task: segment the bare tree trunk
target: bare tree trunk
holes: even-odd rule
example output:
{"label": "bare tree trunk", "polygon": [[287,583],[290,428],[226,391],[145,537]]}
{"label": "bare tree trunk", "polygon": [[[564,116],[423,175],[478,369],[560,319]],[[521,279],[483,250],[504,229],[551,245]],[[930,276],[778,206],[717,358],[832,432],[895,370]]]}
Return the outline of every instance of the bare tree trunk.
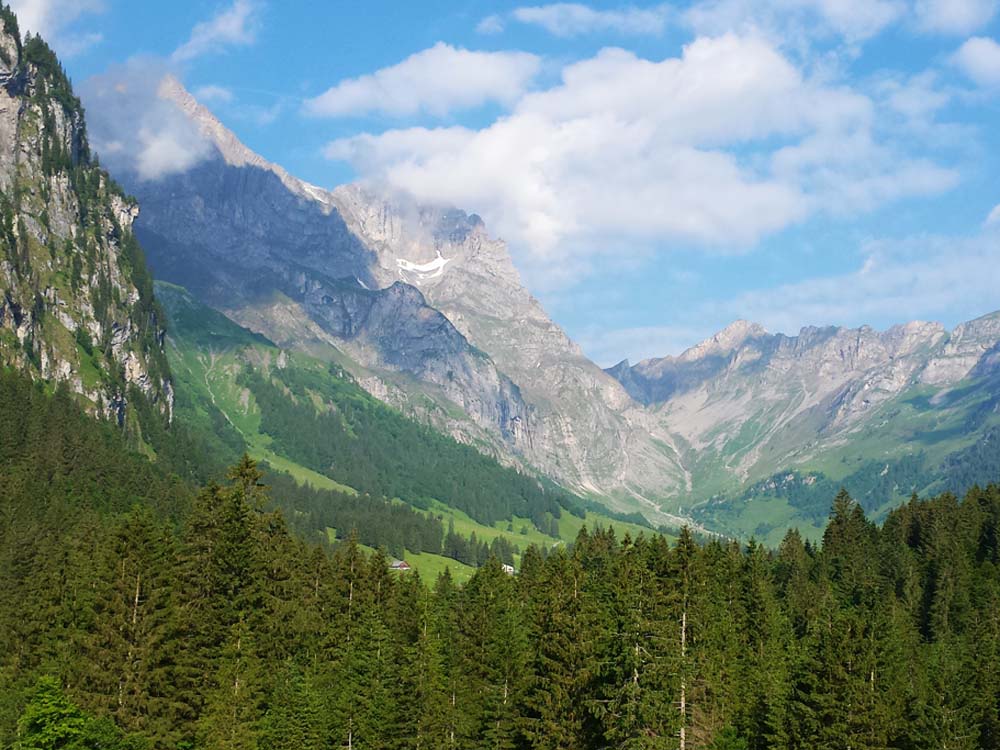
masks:
{"label": "bare tree trunk", "polygon": [[679,740],[679,750],[686,750],[686,685],[684,672],[686,655],[687,603],[685,598],[684,607],[682,611],[681,634],[681,654],[682,660],[680,686],[680,702],[679,706],[681,721]]}

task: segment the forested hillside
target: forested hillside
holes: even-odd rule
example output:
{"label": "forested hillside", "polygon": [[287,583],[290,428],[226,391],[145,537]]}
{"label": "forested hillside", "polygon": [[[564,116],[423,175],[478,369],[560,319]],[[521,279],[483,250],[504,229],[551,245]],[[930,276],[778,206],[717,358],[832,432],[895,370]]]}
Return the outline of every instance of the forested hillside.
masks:
{"label": "forested hillside", "polygon": [[[520,472],[407,417],[369,395],[339,364],[282,349],[198,302],[180,287],[159,282],[155,288],[170,321],[167,352],[176,381],[178,424],[183,425],[195,446],[187,452],[233,462],[245,451],[269,465],[281,507],[291,511],[288,521],[303,535],[314,540],[332,530],[342,540],[355,530],[362,545],[386,548],[394,555],[430,553],[477,567],[492,555],[513,563],[530,542],[547,545],[571,540],[582,522],[649,527],[642,515],[622,516],[531,475]],[[457,520],[465,530],[452,529]]]}
{"label": "forested hillside", "polygon": [[297,539],[271,505],[265,478],[249,458],[232,468],[224,485],[211,484],[193,495],[142,458],[126,452],[114,428],[86,419],[67,394],[51,395],[15,376],[4,376],[3,482],[0,486],[0,738],[4,747],[173,748],[670,748],[679,746],[709,748],[975,748],[996,746],[1000,729],[1000,620],[1000,488],[974,489],[960,502],[951,495],[909,502],[877,528],[845,493],[837,496],[821,547],[804,543],[794,530],[775,551],[716,540],[700,545],[684,532],[678,541],[583,531],[569,548],[526,550],[515,578],[490,561],[460,588],[447,574],[435,581],[390,571],[384,555],[365,555],[352,540],[329,552]]}

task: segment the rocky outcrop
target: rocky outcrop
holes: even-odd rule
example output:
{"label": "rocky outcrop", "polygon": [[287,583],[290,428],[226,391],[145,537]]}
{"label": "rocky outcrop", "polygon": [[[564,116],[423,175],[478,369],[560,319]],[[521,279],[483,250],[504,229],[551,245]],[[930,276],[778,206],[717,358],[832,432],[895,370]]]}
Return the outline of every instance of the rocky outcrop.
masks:
{"label": "rocky outcrop", "polygon": [[987,368],[991,359],[991,352],[1000,340],[1000,313],[994,313],[957,326],[940,348],[935,351],[920,376],[920,382],[935,385],[947,385],[958,381],[980,366]]}
{"label": "rocky outcrop", "polygon": [[866,326],[857,329],[806,327],[797,336],[769,335],[762,329],[741,322],[677,357],[649,360],[630,366],[625,362],[609,370],[638,398],[655,409],[662,425],[687,447],[683,464],[698,478],[709,471],[728,471],[740,482],[798,464],[831,448],[848,443],[859,430],[877,430],[891,418],[882,411],[920,385],[945,390],[968,378],[981,377],[997,366],[996,346],[1000,340],[1000,315],[992,315],[959,326],[950,333],[937,323],[912,322],[880,332]]}
{"label": "rocky outcrop", "polygon": [[432,306],[441,311],[475,346],[488,353],[500,369],[516,383],[535,413],[534,436],[528,459],[535,467],[580,490],[607,496],[618,493],[643,498],[660,497],[683,481],[675,456],[654,434],[656,428],[620,384],[591,362],[524,287],[505,243],[490,236],[480,217],[451,208],[422,207],[403,195],[382,195],[354,184],[336,188],[328,197],[352,231],[376,256],[371,272],[380,286],[402,281],[418,286]]}
{"label": "rocky outcrop", "polygon": [[[418,288],[401,282],[381,285],[373,271],[377,256],[347,226],[326,192],[296,179],[248,150],[174,80],[167,78],[160,91],[191,117],[215,148],[213,158],[180,175],[149,183],[125,175],[144,208],[136,227],[157,277],[187,287],[192,293],[244,325],[289,348],[338,350],[361,368],[355,374],[374,391],[401,409],[432,421],[462,440],[479,443],[497,455],[531,450],[533,416],[517,388],[491,360],[425,300]],[[424,409],[428,396],[447,402],[443,408]],[[465,420],[454,420],[456,407],[467,415]],[[407,384],[419,385],[420,394]]]}
{"label": "rocky outcrop", "polygon": [[152,295],[152,285],[131,228],[139,209],[103,171],[91,162],[82,110],[55,56],[39,37],[20,40],[14,15],[3,8],[0,38],[0,212],[0,363],[25,368],[46,379],[63,381],[105,415],[124,423],[130,391],[137,391],[170,417],[174,397],[162,349],[162,331]]}

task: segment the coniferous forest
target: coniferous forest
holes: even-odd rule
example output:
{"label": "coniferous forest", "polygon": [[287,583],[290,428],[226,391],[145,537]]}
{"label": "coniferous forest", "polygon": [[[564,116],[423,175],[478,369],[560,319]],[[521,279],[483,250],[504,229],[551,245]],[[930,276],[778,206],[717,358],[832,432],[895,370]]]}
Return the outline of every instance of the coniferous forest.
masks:
{"label": "coniferous forest", "polygon": [[992,748],[1000,743],[1000,486],[972,490],[964,497],[913,498],[876,527],[845,492],[835,496],[822,544],[812,546],[791,530],[778,549],[715,539],[616,536],[612,529],[584,530],[570,548],[527,549],[513,577],[493,558],[460,587],[446,574],[433,581],[391,571],[385,554],[366,555],[352,539],[331,549],[305,543],[289,531],[260,469],[247,457],[229,469],[224,480],[195,489],[127,449],[117,429],[86,417],[64,391],[53,394],[19,376],[3,376],[0,445],[0,744],[18,749],[69,748],[708,748],[719,750],[779,748]]}

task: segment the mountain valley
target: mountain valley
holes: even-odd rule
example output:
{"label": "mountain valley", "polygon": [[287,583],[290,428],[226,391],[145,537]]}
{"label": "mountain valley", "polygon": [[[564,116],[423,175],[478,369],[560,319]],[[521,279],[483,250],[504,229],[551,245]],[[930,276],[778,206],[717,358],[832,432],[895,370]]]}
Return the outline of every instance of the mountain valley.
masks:
{"label": "mountain valley", "polygon": [[[640,512],[655,525],[691,523],[707,531],[778,541],[787,526],[797,524],[818,535],[826,512],[807,501],[811,486],[844,486],[871,497],[863,502],[877,517],[915,492],[964,489],[951,466],[962,452],[987,446],[997,419],[993,397],[1000,329],[996,314],[947,330],[935,323],[906,323],[881,333],[871,329],[807,328],[791,338],[740,320],[682,355],[599,370],[550,318],[522,284],[504,242],[491,238],[479,217],[454,208],[423,206],[401,193],[381,194],[375,188],[347,184],[330,191],[305,183],[248,149],[174,79],[167,77],[159,94],[185,114],[211,146],[213,155],[190,171],[153,181],[122,175],[143,206],[135,227],[158,277],[188,287],[200,300],[283,347],[338,363],[375,397],[513,466],[547,475],[569,489],[623,512]],[[875,484],[865,478],[876,470],[889,478]],[[963,475],[961,481],[989,481],[984,475]]]}

